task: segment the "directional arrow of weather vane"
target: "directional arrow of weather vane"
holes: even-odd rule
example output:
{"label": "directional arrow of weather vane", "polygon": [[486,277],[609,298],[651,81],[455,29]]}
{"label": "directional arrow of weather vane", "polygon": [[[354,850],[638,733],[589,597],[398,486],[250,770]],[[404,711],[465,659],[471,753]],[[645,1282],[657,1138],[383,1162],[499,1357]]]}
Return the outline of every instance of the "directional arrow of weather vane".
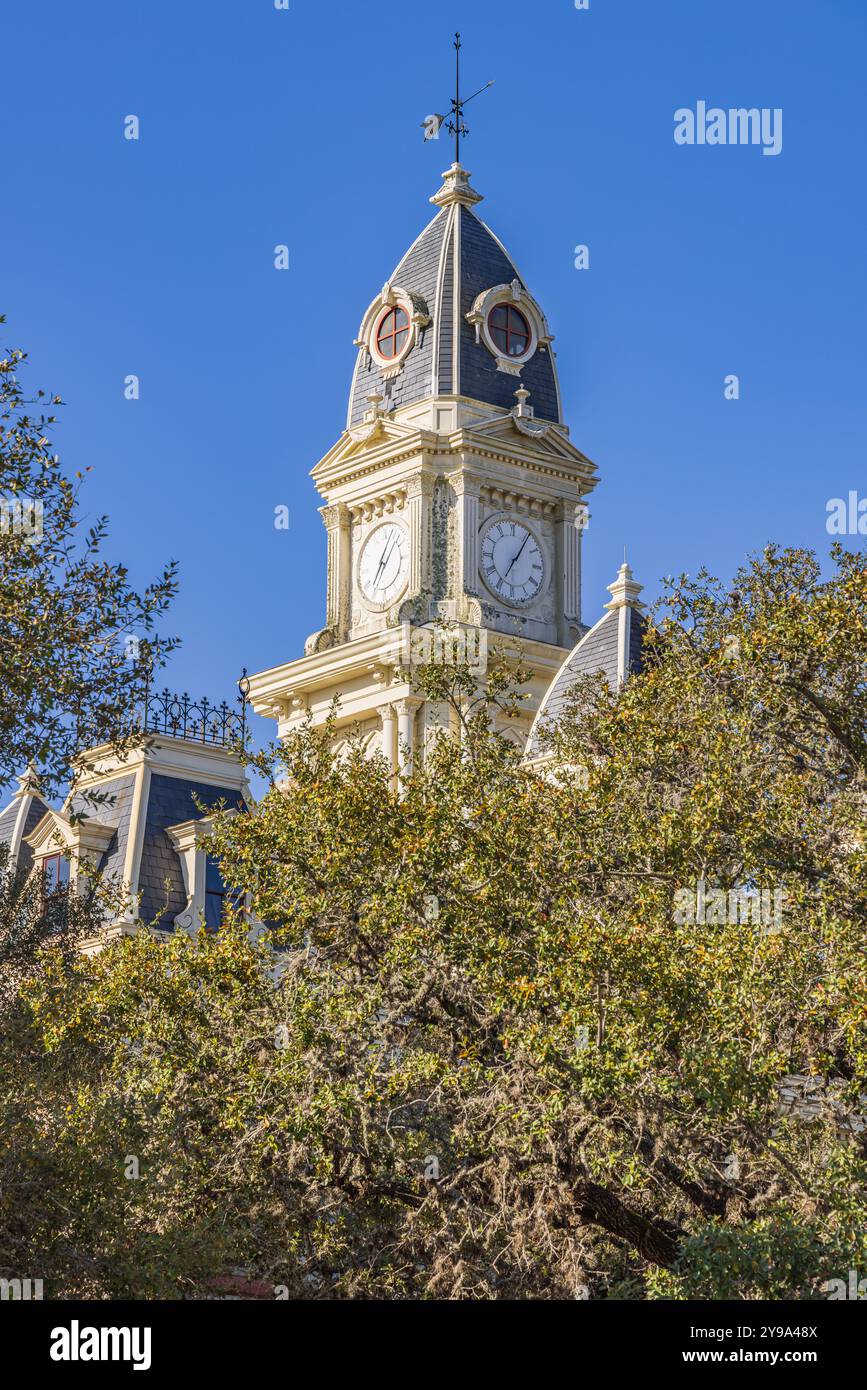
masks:
{"label": "directional arrow of weather vane", "polygon": [[456,32],[454,42],[456,57],[456,76],[455,95],[451,101],[451,110],[448,116],[438,113],[428,116],[422,124],[425,141],[438,138],[440,130],[445,123],[446,129],[455,136],[455,162],[460,164],[460,141],[462,136],[466,136],[470,133],[463,120],[463,110],[465,105],[493,85],[494,79],[488,82],[469,97],[462,99],[460,95],[460,59],[461,41],[460,34]]}

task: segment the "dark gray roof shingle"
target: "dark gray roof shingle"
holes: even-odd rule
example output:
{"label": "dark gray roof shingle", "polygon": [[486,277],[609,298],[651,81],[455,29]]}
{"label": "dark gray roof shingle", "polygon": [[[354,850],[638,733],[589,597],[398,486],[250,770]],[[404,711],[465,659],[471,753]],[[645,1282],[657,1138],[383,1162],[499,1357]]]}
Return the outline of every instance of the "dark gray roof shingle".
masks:
{"label": "dark gray roof shingle", "polygon": [[196,803],[197,798],[208,811],[222,801],[227,807],[243,807],[243,797],[233,790],[155,773],[151,777],[139,879],[141,898],[140,914],[143,919],[163,928],[171,928],[174,918],[185,908],[187,896],[184,890],[180,859],[166,833],[166,827],[200,818],[203,813]]}
{"label": "dark gray roof shingle", "polygon": [[[435,367],[438,394],[461,394],[505,411],[514,407],[516,388],[523,384],[530,392],[536,416],[553,422],[560,419],[555,366],[551,346],[541,345],[522,369],[520,378],[497,369],[496,360],[484,344],[476,341],[476,331],[466,318],[479,294],[516,280],[528,289],[508,255],[488,227],[467,206],[459,205],[441,210],[402,259],[390,280],[409,294],[423,297],[432,320],[408,355],[400,372],[386,380],[382,370],[362,346],[359,351],[350,402],[349,427],[360,424],[373,391],[384,397],[384,409],[396,409],[433,396]],[[454,351],[455,278],[459,279],[457,302],[460,317],[458,363]],[[460,266],[456,265],[456,245],[460,246]]]}
{"label": "dark gray roof shingle", "polygon": [[[612,689],[616,688],[618,681],[618,644],[619,610],[610,611],[583,637],[563,664],[540,705],[527,745],[526,757],[538,757],[547,750],[551,732],[567,707],[576,681],[583,675],[603,673]],[[628,667],[630,675],[642,669],[646,619],[634,606],[630,611],[629,650]]]}

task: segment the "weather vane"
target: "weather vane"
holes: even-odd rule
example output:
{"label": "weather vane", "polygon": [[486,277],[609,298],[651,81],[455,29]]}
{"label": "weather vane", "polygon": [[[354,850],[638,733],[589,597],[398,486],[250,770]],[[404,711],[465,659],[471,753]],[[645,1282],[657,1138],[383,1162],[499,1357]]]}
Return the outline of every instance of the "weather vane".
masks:
{"label": "weather vane", "polygon": [[439,138],[440,130],[445,123],[446,128],[455,138],[455,163],[460,164],[460,138],[469,134],[468,127],[464,124],[463,113],[465,105],[494,84],[493,79],[469,97],[462,99],[460,95],[460,62],[461,38],[460,33],[455,33],[454,44],[456,58],[455,69],[456,73],[455,94],[451,102],[451,110],[448,117],[444,114],[435,113],[427,117],[423,123],[425,141]]}

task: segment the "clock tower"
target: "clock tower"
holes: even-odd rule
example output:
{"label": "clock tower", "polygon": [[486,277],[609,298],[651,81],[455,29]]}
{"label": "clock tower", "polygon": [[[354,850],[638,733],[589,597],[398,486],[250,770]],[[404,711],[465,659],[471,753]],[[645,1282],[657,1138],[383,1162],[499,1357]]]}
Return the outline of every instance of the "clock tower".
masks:
{"label": "clock tower", "polygon": [[[447,657],[443,647],[466,658],[484,681],[486,654],[518,640],[522,663],[532,671],[526,712],[503,730],[523,745],[535,712],[566,655],[584,633],[581,611],[581,545],[589,495],[596,483],[595,467],[571,442],[563,419],[553,340],[545,315],[506,250],[476,211],[481,198],[461,164],[454,163],[434,197],[435,215],[367,306],[355,339],[356,357],[345,430],[311,473],[325,504],[320,510],[328,535],[326,624],[306,642],[305,656],[251,677],[250,698],[256,712],[276,719],[282,737],[311,713],[315,723],[326,720],[334,696],[340,696],[339,737],[354,729],[387,756],[395,780],[409,769],[444,716],[413,689],[413,660]],[[435,643],[432,624],[449,623],[449,643]]]}

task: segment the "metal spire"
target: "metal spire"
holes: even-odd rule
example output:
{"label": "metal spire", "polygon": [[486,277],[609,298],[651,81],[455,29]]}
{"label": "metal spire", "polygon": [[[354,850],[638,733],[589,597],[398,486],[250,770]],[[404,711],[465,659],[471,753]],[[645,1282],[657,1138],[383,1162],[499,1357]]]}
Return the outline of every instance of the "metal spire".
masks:
{"label": "metal spire", "polygon": [[460,165],[460,150],[461,136],[465,137],[470,133],[464,122],[463,114],[465,105],[493,85],[494,79],[488,82],[469,97],[462,99],[460,93],[460,53],[462,46],[460,32],[454,36],[455,60],[455,94],[451,101],[451,110],[448,118],[439,114],[429,117],[423,124],[425,131],[425,140],[436,138],[442,125],[455,137],[455,163]]}
{"label": "metal spire", "polygon": [[463,122],[463,109],[460,99],[460,58],[461,42],[460,33],[456,32],[454,41],[455,53],[455,96],[452,103],[453,121],[449,122],[448,129],[454,133],[455,139],[455,162],[460,164],[460,141],[462,133],[468,133]]}

